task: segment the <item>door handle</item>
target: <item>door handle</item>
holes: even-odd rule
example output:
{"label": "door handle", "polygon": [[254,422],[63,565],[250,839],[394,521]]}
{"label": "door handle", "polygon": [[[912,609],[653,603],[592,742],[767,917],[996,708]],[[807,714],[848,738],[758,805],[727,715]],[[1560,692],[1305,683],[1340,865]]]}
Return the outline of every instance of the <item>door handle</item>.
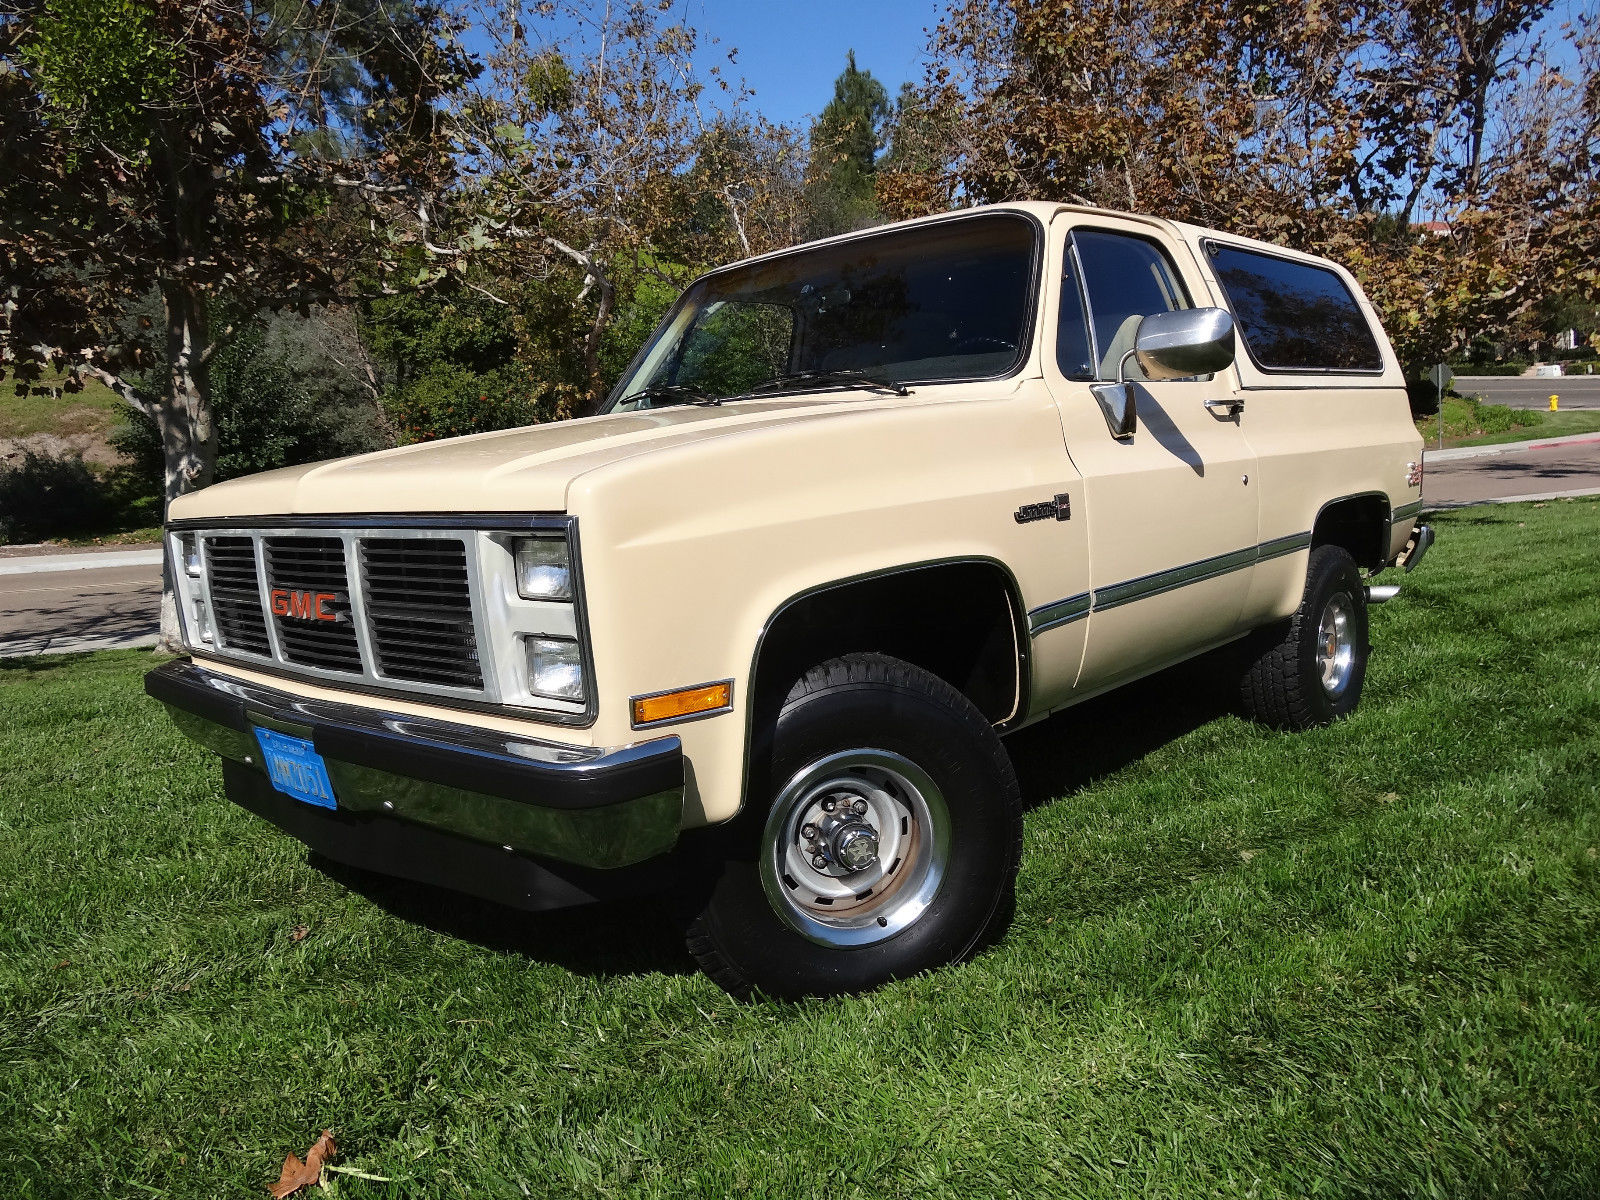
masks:
{"label": "door handle", "polygon": [[1209,399],[1203,402],[1206,408],[1214,413],[1220,411],[1229,416],[1235,415],[1243,410],[1245,403],[1242,398],[1229,398],[1227,399]]}

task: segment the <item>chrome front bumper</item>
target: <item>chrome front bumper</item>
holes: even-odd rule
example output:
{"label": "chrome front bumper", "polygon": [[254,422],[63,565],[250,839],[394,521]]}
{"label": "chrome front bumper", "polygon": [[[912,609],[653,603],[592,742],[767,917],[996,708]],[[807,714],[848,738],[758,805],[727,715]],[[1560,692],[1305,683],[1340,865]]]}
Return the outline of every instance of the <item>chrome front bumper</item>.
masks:
{"label": "chrome front bumper", "polygon": [[[581,747],[522,738],[476,727],[307,698],[239,680],[179,659],[146,674],[146,692],[164,704],[182,733],[231,762],[229,793],[242,802],[235,781],[249,783],[245,791],[273,798],[253,726],[308,739],[326,763],[339,809],[328,814],[284,797],[292,822],[263,813],[317,849],[317,822],[337,823],[341,841],[360,834],[349,823],[398,821],[506,852],[535,855],[584,868],[623,868],[665,853],[677,843],[682,820],[685,769],[680,739],[670,736],[616,748]],[[255,773],[259,781],[238,775],[239,767]]]}

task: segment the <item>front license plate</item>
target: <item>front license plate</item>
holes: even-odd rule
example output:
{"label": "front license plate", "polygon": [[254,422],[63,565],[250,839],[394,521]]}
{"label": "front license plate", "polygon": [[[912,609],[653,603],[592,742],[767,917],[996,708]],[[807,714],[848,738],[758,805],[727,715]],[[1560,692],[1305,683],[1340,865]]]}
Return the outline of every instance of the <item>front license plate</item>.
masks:
{"label": "front license plate", "polygon": [[276,789],[302,802],[330,809],[337,807],[324,760],[314,749],[311,741],[259,727],[252,727],[262,751],[270,779]]}

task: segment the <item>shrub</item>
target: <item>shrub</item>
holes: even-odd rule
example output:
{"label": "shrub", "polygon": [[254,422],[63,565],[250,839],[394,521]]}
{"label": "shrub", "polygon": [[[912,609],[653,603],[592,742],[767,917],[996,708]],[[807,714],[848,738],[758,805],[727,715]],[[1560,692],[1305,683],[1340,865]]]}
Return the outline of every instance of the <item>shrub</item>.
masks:
{"label": "shrub", "polygon": [[25,449],[17,460],[0,467],[0,543],[38,542],[53,537],[86,534],[104,526],[114,506],[106,486],[77,454],[52,456]]}
{"label": "shrub", "polygon": [[535,423],[539,418],[535,404],[512,380],[513,371],[502,368],[479,373],[461,365],[440,363],[387,395],[384,402],[387,414],[397,430],[402,443],[428,441]]}
{"label": "shrub", "polygon": [[[1444,410],[1444,430],[1446,438],[1461,438],[1506,432],[1514,428],[1538,426],[1544,422],[1544,415],[1536,410],[1513,409],[1502,405],[1485,405],[1475,396],[1463,397],[1447,391]],[[1420,430],[1428,437],[1438,429],[1432,414],[1418,417]],[[1431,412],[1438,412],[1436,404]]]}
{"label": "shrub", "polygon": [[[335,358],[328,345],[340,336],[323,313],[304,318],[281,314],[262,317],[216,355],[211,367],[212,405],[219,438],[217,480],[378,449],[391,443],[380,410],[354,372]],[[161,440],[153,419],[131,412],[124,427],[112,436],[113,443],[131,462],[130,471],[152,482],[159,493],[163,467]]]}
{"label": "shrub", "polygon": [[1509,360],[1501,363],[1470,362],[1451,364],[1451,368],[1457,375],[1508,377],[1522,375],[1531,364],[1525,361]]}

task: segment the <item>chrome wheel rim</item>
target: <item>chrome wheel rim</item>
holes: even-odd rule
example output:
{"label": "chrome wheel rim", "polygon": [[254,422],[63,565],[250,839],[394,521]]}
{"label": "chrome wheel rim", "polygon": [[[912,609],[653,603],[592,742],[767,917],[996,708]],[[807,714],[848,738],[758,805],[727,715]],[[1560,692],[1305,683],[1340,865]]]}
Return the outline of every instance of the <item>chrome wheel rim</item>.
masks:
{"label": "chrome wheel rim", "polygon": [[1340,592],[1329,598],[1320,617],[1317,645],[1316,662],[1323,690],[1331,698],[1337,698],[1345,692],[1353,675],[1355,656],[1353,625],[1353,605],[1348,593]]}
{"label": "chrome wheel rim", "polygon": [[854,948],[887,940],[913,924],[931,904],[945,876],[950,846],[949,814],[942,792],[925,771],[903,756],[882,750],[859,748],[828,755],[803,767],[785,784],[772,809],[763,834],[760,859],[762,883],[770,905],[787,925],[814,943],[832,948]]}

